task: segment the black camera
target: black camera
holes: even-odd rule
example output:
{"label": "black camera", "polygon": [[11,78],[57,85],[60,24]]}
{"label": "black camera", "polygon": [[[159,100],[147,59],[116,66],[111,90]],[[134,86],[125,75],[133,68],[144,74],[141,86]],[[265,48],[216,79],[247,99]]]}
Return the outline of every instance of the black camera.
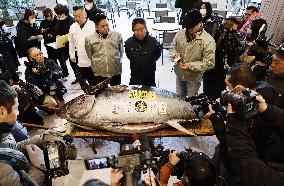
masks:
{"label": "black camera", "polygon": [[138,135],[140,140],[136,140],[133,144],[124,144],[121,146],[121,150],[118,157],[112,156],[109,159],[109,165],[113,168],[122,168],[124,173],[123,185],[128,186],[141,185],[141,171],[146,171],[146,170],[155,166],[155,162],[152,157],[151,153],[151,149],[149,143],[148,138],[146,134],[143,133]]}
{"label": "black camera", "polygon": [[203,93],[200,94],[195,96],[189,97],[186,98],[186,101],[192,103],[190,104],[196,106],[194,109],[194,111],[197,117],[201,118],[206,114],[209,112],[209,105],[210,103],[212,105],[212,109],[221,117],[225,120],[226,118],[226,110],[224,110],[220,104],[216,101],[210,101],[208,97]]}
{"label": "black camera", "polygon": [[[184,165],[185,161],[189,160],[190,157],[193,152],[192,149],[185,149],[185,151],[182,151],[176,155],[180,159],[179,163],[176,164],[171,174],[173,176],[177,176],[178,179],[181,179],[184,173]],[[160,170],[162,166],[169,162],[169,154],[174,152],[168,149],[164,151],[163,151],[160,156],[159,161],[156,162],[157,167],[152,168],[152,170],[154,173],[155,174],[159,173]]]}
{"label": "black camera", "polygon": [[247,88],[244,89],[236,92],[235,91],[234,93],[235,89],[232,91],[225,90],[221,92],[221,96],[220,101],[221,105],[226,106],[230,103],[232,105],[233,109],[236,113],[239,119],[244,120],[251,118],[256,115],[258,114],[258,103],[256,99],[256,97],[258,94]]}
{"label": "black camera", "polygon": [[49,179],[67,175],[69,174],[68,164],[67,160],[76,158],[76,150],[73,144],[72,145],[73,140],[74,139],[69,136],[67,136],[62,139],[57,135],[55,134],[45,134],[43,138],[43,149],[45,164],[47,171],[47,175]]}

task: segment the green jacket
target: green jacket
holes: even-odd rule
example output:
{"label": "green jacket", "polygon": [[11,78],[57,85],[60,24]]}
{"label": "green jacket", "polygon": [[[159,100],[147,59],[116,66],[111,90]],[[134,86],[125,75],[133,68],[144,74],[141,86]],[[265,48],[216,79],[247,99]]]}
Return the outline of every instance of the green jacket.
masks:
{"label": "green jacket", "polygon": [[115,31],[110,31],[105,39],[96,32],[86,37],[85,42],[85,48],[88,56],[91,61],[91,66],[93,71],[96,76],[109,77],[116,75],[118,75],[122,73],[122,66],[121,62],[123,55],[124,51],[123,40],[121,34]]}
{"label": "green jacket", "polygon": [[202,76],[205,71],[214,67],[215,65],[215,56],[216,44],[214,38],[210,34],[203,30],[200,35],[199,35],[192,41],[188,42],[185,33],[185,28],[177,33],[174,39],[172,44],[172,48],[171,52],[177,51],[176,52],[180,53],[182,62],[190,64],[190,68],[185,70],[180,68],[180,62],[177,62],[174,67],[176,75],[180,78],[185,81],[190,80],[201,80]]}

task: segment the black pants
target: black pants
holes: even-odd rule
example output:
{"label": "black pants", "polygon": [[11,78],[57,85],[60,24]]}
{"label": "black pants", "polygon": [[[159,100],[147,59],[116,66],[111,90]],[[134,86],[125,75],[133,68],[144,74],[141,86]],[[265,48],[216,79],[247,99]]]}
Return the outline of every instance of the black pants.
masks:
{"label": "black pants", "polygon": [[97,84],[96,77],[94,74],[94,72],[93,72],[91,67],[79,67],[80,71],[81,74],[83,78],[85,78],[88,82],[88,84],[93,86]]}
{"label": "black pants", "polygon": [[[112,86],[119,85],[121,84],[121,74],[117,75],[112,76],[112,78],[110,82],[111,87]],[[95,76],[97,83],[97,84],[107,79],[109,77]]]}
{"label": "black pants", "polygon": [[152,86],[156,86],[155,79],[155,71],[150,71],[142,73],[140,72],[136,72],[138,73],[131,72],[130,85],[135,85]]}
{"label": "black pants", "polygon": [[58,63],[57,60],[56,50],[53,48],[49,46],[45,45],[47,52],[49,60],[50,59],[57,63]]}
{"label": "black pants", "polygon": [[75,63],[71,62],[70,58],[69,57],[69,52],[68,48],[64,47],[66,48],[61,48],[56,50],[56,55],[62,69],[63,73],[63,77],[68,77],[69,75],[69,74],[66,62],[67,60],[68,58],[72,69],[74,73],[75,75],[75,73],[78,68],[78,67],[77,63]]}

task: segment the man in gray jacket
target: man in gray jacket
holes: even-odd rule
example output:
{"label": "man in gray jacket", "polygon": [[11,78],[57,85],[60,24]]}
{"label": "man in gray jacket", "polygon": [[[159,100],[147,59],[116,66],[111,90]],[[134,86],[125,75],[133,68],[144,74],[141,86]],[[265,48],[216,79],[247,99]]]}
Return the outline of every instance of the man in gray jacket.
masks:
{"label": "man in gray jacket", "polygon": [[193,96],[197,94],[200,87],[202,76],[205,71],[214,67],[215,63],[215,53],[216,45],[213,37],[204,30],[203,29],[202,16],[200,12],[196,10],[192,10],[185,15],[183,22],[183,29],[177,33],[173,41],[172,46],[170,57],[172,61],[176,62],[174,68],[176,75],[176,92],[182,96]]}
{"label": "man in gray jacket", "polygon": [[86,37],[85,44],[85,48],[88,56],[91,61],[91,66],[96,78],[97,84],[111,76],[112,78],[110,84],[111,86],[115,85],[119,85],[121,82],[121,77],[122,69],[121,58],[122,60],[124,50],[123,45],[123,40],[121,34],[115,31],[110,31],[108,23],[107,18],[104,14],[97,14],[94,20],[96,27],[96,32]]}

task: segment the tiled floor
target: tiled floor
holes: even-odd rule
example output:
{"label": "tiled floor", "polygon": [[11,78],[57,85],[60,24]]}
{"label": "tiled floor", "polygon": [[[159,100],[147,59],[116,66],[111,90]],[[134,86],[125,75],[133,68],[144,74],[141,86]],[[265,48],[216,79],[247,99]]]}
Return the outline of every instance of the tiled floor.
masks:
{"label": "tiled floor", "polygon": [[[218,141],[217,141],[216,137],[200,137],[190,138],[182,137],[184,138],[176,137],[156,139],[156,144],[161,143],[165,146],[166,149],[174,149],[180,151],[184,150],[185,148],[189,148],[198,149],[203,151],[210,156],[212,156],[214,152],[214,149]],[[157,62],[156,81],[158,87],[166,89],[175,92],[175,75],[172,71],[173,63],[169,61],[168,57],[168,53],[166,50],[164,53],[164,65],[161,65],[161,59]],[[70,164],[70,173],[68,176],[60,178],[54,181],[54,185],[67,185],[72,186],[79,185],[80,181],[82,175],[84,178],[97,175],[98,176],[100,171],[95,172],[91,172],[85,171],[81,161],[76,162],[72,161]],[[95,140],[94,144],[97,151],[97,156],[104,156],[117,155],[119,151],[119,143],[103,140]],[[133,34],[131,30],[131,23],[133,16],[129,19],[126,14],[126,12],[122,12],[120,18],[115,13],[115,18],[117,27],[114,29],[122,34],[124,41]],[[71,82],[75,79],[74,74],[70,73],[69,79],[65,84],[68,89],[68,93],[65,95],[64,99],[68,101],[82,93],[78,84],[74,85],[71,85]],[[83,159],[95,156],[93,152],[89,145],[82,139],[76,139],[77,146],[80,150],[78,152],[78,158]],[[129,62],[126,56],[124,56],[123,61],[122,84],[128,84],[130,76]],[[54,123],[54,119],[58,116],[53,115],[51,116],[45,116],[45,123],[50,124]],[[150,29],[153,24],[153,19],[146,19],[148,28],[150,34],[154,35],[157,34]],[[24,72],[25,68],[23,64],[19,69]],[[109,178],[104,175],[104,179],[106,180]],[[22,64],[25,59],[21,59],[21,64]],[[68,66],[71,73],[72,71],[69,65]],[[175,16],[177,13],[171,13]],[[45,50],[42,51],[46,54]]]}

